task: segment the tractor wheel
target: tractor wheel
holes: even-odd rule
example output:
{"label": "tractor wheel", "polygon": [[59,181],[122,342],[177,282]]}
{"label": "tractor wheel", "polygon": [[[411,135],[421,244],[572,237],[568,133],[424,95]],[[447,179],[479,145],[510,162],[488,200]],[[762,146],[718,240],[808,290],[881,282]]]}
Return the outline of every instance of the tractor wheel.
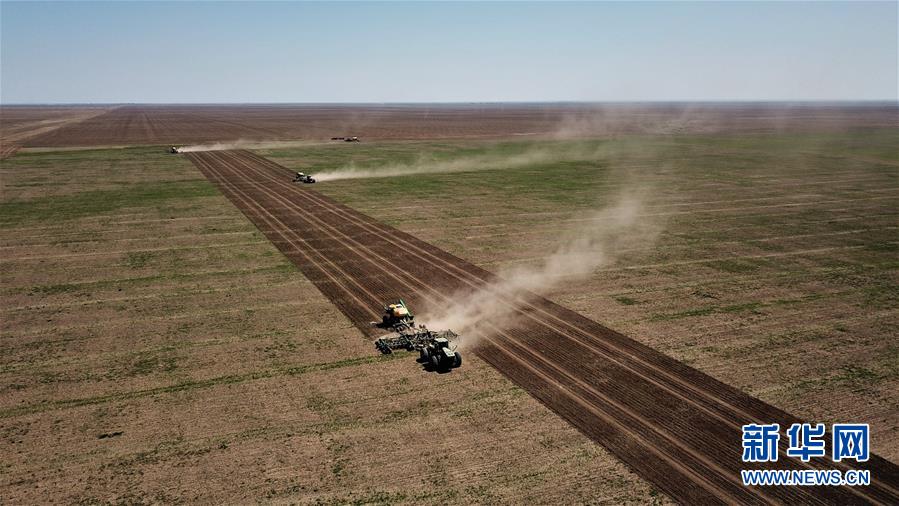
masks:
{"label": "tractor wheel", "polygon": [[439,357],[436,355],[431,355],[430,358],[430,362],[432,367],[435,371],[440,369],[440,364]]}
{"label": "tractor wheel", "polygon": [[420,358],[423,363],[428,363],[430,360],[430,353],[428,348],[422,348],[420,351]]}
{"label": "tractor wheel", "polygon": [[455,351],[454,356],[455,358],[453,366],[455,368],[460,367],[462,363],[462,357],[460,353]]}

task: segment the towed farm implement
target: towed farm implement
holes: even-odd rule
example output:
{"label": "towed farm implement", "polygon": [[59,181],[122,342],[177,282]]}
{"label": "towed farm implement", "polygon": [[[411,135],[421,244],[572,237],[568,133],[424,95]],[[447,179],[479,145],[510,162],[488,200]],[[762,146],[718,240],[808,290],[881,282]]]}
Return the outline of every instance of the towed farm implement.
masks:
{"label": "towed farm implement", "polygon": [[395,350],[420,351],[420,360],[425,366],[438,371],[446,371],[460,366],[462,362],[462,356],[450,342],[459,337],[452,330],[432,331],[422,324],[416,326],[414,322],[414,316],[408,309],[402,298],[398,303],[385,306],[385,313],[380,323],[372,322],[376,326],[390,330],[394,333],[379,338],[375,343],[376,348],[383,354],[390,354]]}
{"label": "towed farm implement", "polygon": [[296,172],[293,181],[295,183],[304,183],[309,184],[317,182],[311,175],[306,174],[302,172]]}

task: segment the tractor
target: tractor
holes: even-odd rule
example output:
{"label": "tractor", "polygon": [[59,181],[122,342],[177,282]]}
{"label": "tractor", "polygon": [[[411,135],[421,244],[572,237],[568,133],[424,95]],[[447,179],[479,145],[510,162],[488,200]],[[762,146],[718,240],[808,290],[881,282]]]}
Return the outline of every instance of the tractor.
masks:
{"label": "tractor", "polygon": [[311,175],[308,175],[301,172],[296,172],[293,182],[298,183],[304,183],[309,184],[317,182]]}
{"label": "tractor", "polygon": [[179,148],[175,146],[171,146],[169,152],[172,154],[176,154],[180,153],[180,149]]}
{"label": "tractor", "polygon": [[440,337],[433,340],[424,347],[420,349],[420,357],[421,361],[436,371],[444,371],[461,366],[462,362],[462,355],[452,347],[451,349],[448,338]]}

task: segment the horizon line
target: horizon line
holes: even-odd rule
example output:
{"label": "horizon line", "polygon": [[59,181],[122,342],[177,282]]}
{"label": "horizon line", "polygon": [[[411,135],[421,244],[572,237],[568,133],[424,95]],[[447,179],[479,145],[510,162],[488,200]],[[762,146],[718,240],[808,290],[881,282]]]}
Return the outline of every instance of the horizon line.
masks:
{"label": "horizon line", "polygon": [[727,100],[560,100],[530,101],[354,101],[341,102],[321,101],[300,102],[278,101],[269,102],[263,101],[191,102],[143,102],[137,101],[115,102],[17,102],[5,103],[0,100],[0,107],[33,106],[177,106],[206,105],[294,105],[367,106],[442,105],[598,105],[611,104],[630,105],[697,104],[790,104],[798,105],[813,104],[886,104],[899,105],[899,99],[808,99],[804,100],[788,99],[729,99]]}

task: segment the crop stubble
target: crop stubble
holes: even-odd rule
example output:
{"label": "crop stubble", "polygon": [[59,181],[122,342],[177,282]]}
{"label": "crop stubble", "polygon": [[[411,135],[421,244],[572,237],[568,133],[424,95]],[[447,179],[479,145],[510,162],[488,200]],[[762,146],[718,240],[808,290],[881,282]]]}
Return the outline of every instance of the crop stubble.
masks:
{"label": "crop stubble", "polygon": [[[751,502],[896,502],[899,471],[895,465],[876,456],[864,464],[837,464],[838,468],[859,467],[873,470],[874,485],[862,488],[791,488],[747,489],[738,482],[739,470],[748,466],[739,460],[740,425],[752,422],[779,422],[783,427],[799,420],[794,417],[537,295],[518,297],[496,293],[521,316],[512,328],[499,328],[486,321],[487,338],[475,349],[479,356],[562,417],[630,465],[638,473],[680,501]],[[189,157],[256,225],[367,336],[377,333],[368,323],[378,317],[382,302],[403,296],[414,304],[443,301],[463,289],[477,289],[493,280],[491,273],[312,191],[290,184],[288,169],[244,150],[189,153]],[[805,463],[783,458],[773,467],[790,469],[825,468],[824,462]]]}

